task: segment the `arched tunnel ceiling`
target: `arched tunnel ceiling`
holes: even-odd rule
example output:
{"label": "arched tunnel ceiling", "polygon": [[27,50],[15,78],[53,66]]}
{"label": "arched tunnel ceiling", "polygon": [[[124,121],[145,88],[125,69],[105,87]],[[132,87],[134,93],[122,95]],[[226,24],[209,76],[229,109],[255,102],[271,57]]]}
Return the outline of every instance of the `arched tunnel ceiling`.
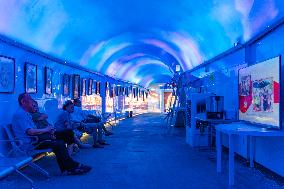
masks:
{"label": "arched tunnel ceiling", "polygon": [[101,73],[147,86],[152,83],[158,83],[169,80],[173,75],[176,65],[181,65],[182,70],[189,70],[232,47],[235,42],[243,42],[247,41],[273,23],[283,17],[284,1],[280,0],[200,0],[196,1],[190,0],[114,0],[110,1],[100,0],[84,0],[80,1],[74,0],[0,0],[0,33],[44,52]]}

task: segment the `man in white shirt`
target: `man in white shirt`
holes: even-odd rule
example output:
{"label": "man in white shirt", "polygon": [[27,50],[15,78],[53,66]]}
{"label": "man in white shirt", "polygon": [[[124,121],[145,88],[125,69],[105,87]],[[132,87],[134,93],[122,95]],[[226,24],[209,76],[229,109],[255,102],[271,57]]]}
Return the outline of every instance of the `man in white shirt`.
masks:
{"label": "man in white shirt", "polygon": [[86,111],[82,110],[81,103],[82,102],[78,99],[74,99],[74,111],[72,115],[71,114],[71,118],[74,123],[78,123],[83,126],[87,130],[83,130],[90,134],[92,134],[94,142],[93,146],[94,148],[98,148],[102,147],[99,145],[110,145],[102,139],[102,130],[103,124],[101,123],[91,123],[87,121],[90,114]]}

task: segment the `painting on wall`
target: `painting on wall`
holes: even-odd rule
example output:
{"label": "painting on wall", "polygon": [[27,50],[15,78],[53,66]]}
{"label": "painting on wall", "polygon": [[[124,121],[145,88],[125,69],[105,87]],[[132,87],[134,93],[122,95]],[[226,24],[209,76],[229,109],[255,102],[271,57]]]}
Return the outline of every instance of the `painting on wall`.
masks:
{"label": "painting on wall", "polygon": [[13,58],[9,58],[4,56],[0,56],[0,93],[12,93],[14,92],[15,84],[15,61]]}
{"label": "painting on wall", "polygon": [[80,87],[80,75],[75,75],[77,74],[73,75],[73,98],[76,99],[80,97],[80,89],[79,91]]}
{"label": "painting on wall", "polygon": [[239,94],[241,96],[249,96],[251,92],[250,93],[251,89],[252,82],[251,79],[251,75],[248,75],[240,77],[240,84],[239,91],[240,89]]}
{"label": "painting on wall", "polygon": [[252,87],[253,85],[252,92],[253,90],[252,99],[253,111],[256,112],[273,112],[273,106],[274,98],[273,100],[274,94],[274,90],[273,81],[274,81],[273,77],[268,78],[262,79],[261,79],[253,81]]}
{"label": "painting on wall", "polygon": [[37,91],[37,66],[34,64],[33,64],[26,62],[25,67],[25,92],[28,93],[36,93]]}
{"label": "painting on wall", "polygon": [[92,95],[93,81],[93,79],[89,78],[88,83],[88,95]]}
{"label": "painting on wall", "polygon": [[53,70],[47,67],[45,67],[45,93],[48,94],[52,94],[52,84]]}
{"label": "painting on wall", "polygon": [[96,90],[96,94],[100,94],[100,82],[98,80]]}
{"label": "painting on wall", "polygon": [[86,96],[86,85],[87,79],[82,79],[82,94],[81,92],[82,96]]}
{"label": "painting on wall", "polygon": [[109,82],[105,82],[105,95],[108,96],[110,95],[109,88]]}
{"label": "painting on wall", "polygon": [[63,95],[65,96],[69,96],[70,90],[69,91],[70,87],[70,76],[68,74],[64,74],[63,77]]}
{"label": "painting on wall", "polygon": [[93,81],[92,86],[93,84],[92,90],[92,94],[96,94],[96,89],[97,91],[96,87],[97,89],[97,82],[95,81]]}

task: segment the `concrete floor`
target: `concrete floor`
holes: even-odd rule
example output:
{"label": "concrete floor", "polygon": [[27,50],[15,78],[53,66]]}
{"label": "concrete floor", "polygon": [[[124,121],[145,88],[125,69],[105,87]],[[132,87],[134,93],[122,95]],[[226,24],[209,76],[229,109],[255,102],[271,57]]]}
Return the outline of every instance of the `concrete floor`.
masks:
{"label": "concrete floor", "polygon": [[[107,189],[111,188],[116,189],[126,189],[130,188],[145,189],[159,188],[168,189],[203,189],[214,188],[223,189],[228,188],[227,161],[223,161],[223,174],[216,174],[216,164],[215,153],[205,150],[192,148],[185,143],[185,132],[184,128],[173,128],[168,131],[163,120],[164,115],[158,114],[145,114],[119,122],[121,123],[112,130],[116,134],[106,138],[111,145],[107,146],[103,149],[83,149],[73,157],[80,162],[93,166],[93,170],[89,174],[81,176],[63,176],[61,175],[53,157],[46,157],[37,162],[38,164],[47,169],[52,175],[51,179],[47,180],[42,176],[35,177],[36,172],[29,168],[25,169],[24,172],[31,176],[35,181],[35,188],[38,189],[89,189],[93,188],[100,189]],[[230,188],[244,189],[259,188],[283,188],[275,181],[269,179],[257,169],[251,169],[246,166],[244,162],[238,161],[236,164],[235,186]],[[13,174],[0,182],[0,189],[12,188],[19,189],[29,188],[29,184],[22,178],[15,174]]]}

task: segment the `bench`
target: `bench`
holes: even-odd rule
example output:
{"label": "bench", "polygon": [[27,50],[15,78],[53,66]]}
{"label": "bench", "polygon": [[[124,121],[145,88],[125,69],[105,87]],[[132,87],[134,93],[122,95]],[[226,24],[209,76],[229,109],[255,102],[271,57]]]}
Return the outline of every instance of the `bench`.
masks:
{"label": "bench", "polygon": [[[21,168],[25,166],[29,166],[38,171],[42,174],[48,178],[50,177],[49,173],[45,170],[33,162],[34,158],[39,156],[36,155],[43,154],[44,154],[48,152],[52,152],[52,150],[50,149],[36,150],[35,148],[25,151],[20,148],[23,143],[21,138],[15,138],[14,134],[13,133],[12,126],[13,125],[9,124],[5,126],[3,126],[3,127],[6,134],[8,138],[7,140],[0,140],[0,142],[5,142],[10,144],[9,152],[5,155],[0,153],[0,179],[5,177],[12,173],[13,172],[15,172],[22,176],[27,180],[30,182],[32,189],[34,181],[26,175],[25,174],[21,172]],[[29,138],[34,138],[36,139],[37,137],[32,136]]]}

